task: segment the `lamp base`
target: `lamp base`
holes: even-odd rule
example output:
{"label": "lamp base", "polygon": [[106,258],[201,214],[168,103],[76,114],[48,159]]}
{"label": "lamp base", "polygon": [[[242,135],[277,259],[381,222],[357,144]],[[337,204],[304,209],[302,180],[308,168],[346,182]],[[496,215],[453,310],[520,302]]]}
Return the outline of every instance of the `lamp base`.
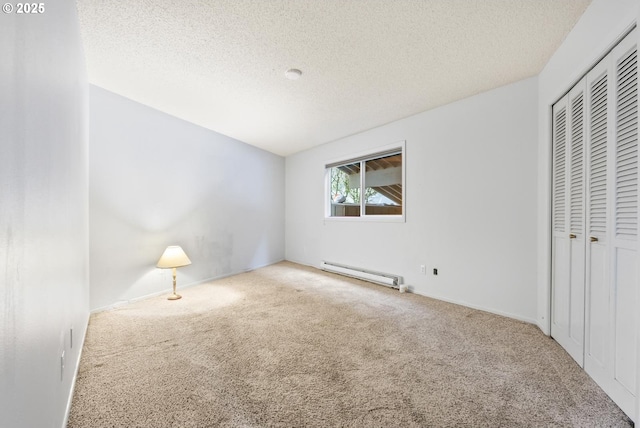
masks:
{"label": "lamp base", "polygon": [[181,299],[182,296],[174,293],[174,294],[171,295],[166,299],[171,300],[176,300]]}

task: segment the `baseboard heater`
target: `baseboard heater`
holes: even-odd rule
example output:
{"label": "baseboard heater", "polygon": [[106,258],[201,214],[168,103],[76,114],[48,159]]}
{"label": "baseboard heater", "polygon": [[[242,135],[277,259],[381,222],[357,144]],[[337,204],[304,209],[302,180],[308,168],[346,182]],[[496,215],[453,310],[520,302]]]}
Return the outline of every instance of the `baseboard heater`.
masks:
{"label": "baseboard heater", "polygon": [[331,262],[322,261],[320,268],[325,271],[339,274],[387,286],[393,288],[399,288],[400,284],[402,284],[402,278],[401,276],[374,271],[362,268],[353,267]]}

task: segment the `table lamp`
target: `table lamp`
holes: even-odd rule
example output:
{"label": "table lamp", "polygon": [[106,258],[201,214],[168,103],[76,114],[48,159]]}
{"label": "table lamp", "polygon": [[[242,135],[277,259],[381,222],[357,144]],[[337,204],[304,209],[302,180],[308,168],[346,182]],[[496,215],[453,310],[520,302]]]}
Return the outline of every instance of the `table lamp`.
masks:
{"label": "table lamp", "polygon": [[189,265],[192,263],[180,246],[168,246],[165,250],[157,264],[157,267],[163,269],[172,268],[173,278],[173,294],[168,297],[168,300],[176,300],[181,298],[182,296],[176,294],[176,268]]}

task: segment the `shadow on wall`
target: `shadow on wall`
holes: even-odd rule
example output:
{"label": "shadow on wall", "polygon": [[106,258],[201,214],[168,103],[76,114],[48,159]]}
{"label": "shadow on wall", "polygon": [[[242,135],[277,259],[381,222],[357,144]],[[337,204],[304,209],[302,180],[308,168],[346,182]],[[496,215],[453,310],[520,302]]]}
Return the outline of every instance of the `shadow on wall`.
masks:
{"label": "shadow on wall", "polygon": [[179,288],[238,273],[278,261],[271,259],[273,244],[270,239],[270,234],[259,221],[252,217],[259,215],[247,209],[241,219],[247,226],[235,232],[219,228],[217,219],[213,216],[207,223],[205,210],[195,210],[161,231],[151,228],[140,219],[134,219],[109,207],[94,195],[92,199],[91,248],[91,309],[95,310],[116,305],[142,297],[170,291],[172,284],[171,271],[156,268],[157,262],[167,245],[180,245],[192,261],[191,265],[179,268],[177,284]]}
{"label": "shadow on wall", "polygon": [[281,157],[171,116],[94,86],[90,87],[91,143],[89,172],[90,176],[90,229],[91,309],[97,308],[166,290],[154,275],[148,276],[167,245],[181,245],[193,263],[181,269],[182,285],[204,281],[254,268],[283,259],[284,248],[284,161]]}
{"label": "shadow on wall", "polygon": [[193,231],[191,225],[201,222],[190,214],[185,218],[177,219],[177,223],[161,231],[151,229],[143,223],[133,223],[126,217],[99,202],[94,198],[92,205],[91,248],[91,309],[98,309],[171,289],[172,282],[171,272],[156,268],[157,262],[167,245],[181,245],[193,263],[179,269],[178,288],[233,273],[232,258],[234,251],[234,237],[229,231],[217,230],[211,225],[208,230]]}

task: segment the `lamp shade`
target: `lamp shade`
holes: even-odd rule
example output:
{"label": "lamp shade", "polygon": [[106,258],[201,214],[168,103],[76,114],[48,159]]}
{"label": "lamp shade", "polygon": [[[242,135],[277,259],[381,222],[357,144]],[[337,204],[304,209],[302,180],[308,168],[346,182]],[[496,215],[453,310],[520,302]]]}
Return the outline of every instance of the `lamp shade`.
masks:
{"label": "lamp shade", "polygon": [[192,263],[180,246],[168,246],[165,250],[158,262],[157,265],[158,268],[174,268],[189,265]]}

